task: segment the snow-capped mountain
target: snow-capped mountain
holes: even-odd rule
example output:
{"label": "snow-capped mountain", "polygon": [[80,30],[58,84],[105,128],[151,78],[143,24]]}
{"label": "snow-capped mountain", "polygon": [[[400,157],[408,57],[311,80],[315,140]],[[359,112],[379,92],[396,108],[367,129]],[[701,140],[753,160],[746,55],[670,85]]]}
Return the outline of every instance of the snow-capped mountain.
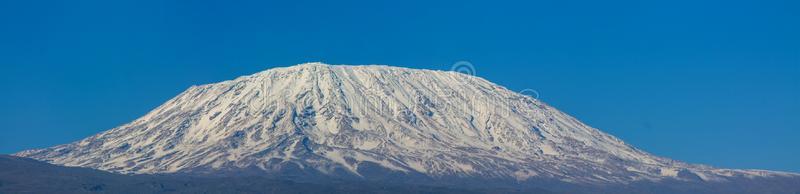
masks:
{"label": "snow-capped mountain", "polygon": [[289,67],[272,69],[233,80],[192,87],[137,120],[76,142],[44,149],[26,151],[15,154],[61,165],[87,167],[121,173],[166,173],[230,171],[239,169],[266,174],[299,171],[322,174],[369,178],[375,169],[395,174],[433,177],[471,177],[520,181],[532,179],[545,179],[584,184],[625,183],[640,181],[678,180],[697,181],[724,181],[730,178],[777,177],[793,177],[797,174],[764,171],[720,169],[680,162],[652,155],[637,149],[610,135],[584,124],[572,117],[536,99],[519,94],[480,78],[455,72],[411,69],[385,66],[351,66],[310,63]]}

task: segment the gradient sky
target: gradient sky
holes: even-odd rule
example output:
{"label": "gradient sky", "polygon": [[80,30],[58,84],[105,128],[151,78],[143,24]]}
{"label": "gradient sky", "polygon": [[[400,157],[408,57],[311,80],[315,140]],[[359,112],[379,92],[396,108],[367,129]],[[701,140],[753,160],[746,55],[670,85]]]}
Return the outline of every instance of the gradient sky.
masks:
{"label": "gradient sky", "polygon": [[71,142],[134,120],[192,85],[222,81],[274,67],[317,61],[333,64],[383,64],[416,68],[448,70],[454,62],[465,60],[475,65],[477,75],[514,90],[533,89],[539,92],[541,99],[589,124],[653,154],[690,162],[729,168],[754,168],[800,172],[800,4],[796,1],[751,0],[603,1],[420,1],[416,2],[356,1],[319,2],[309,1],[275,2],[243,1],[236,2],[176,1],[0,1],[0,153],[13,153],[24,149],[41,148]]}

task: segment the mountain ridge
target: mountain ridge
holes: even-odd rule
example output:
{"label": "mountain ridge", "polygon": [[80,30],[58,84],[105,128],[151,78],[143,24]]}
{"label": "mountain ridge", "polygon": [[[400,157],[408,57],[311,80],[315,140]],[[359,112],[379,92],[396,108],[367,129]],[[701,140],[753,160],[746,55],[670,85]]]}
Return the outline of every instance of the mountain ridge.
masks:
{"label": "mountain ridge", "polygon": [[223,82],[193,86],[140,118],[132,122],[77,142],[43,149],[25,151],[15,154],[62,165],[87,167],[114,172],[142,174],[236,171],[255,168],[256,173],[328,175],[370,179],[385,174],[416,177],[477,177],[522,182],[545,179],[569,183],[597,185],[669,180],[718,182],[736,178],[777,177],[798,177],[793,173],[757,170],[718,169],[708,166],[690,164],[656,156],[638,149],[617,138],[582,123],[576,119],[538,100],[512,91],[482,78],[454,72],[413,69],[380,65],[354,66],[309,63],[289,67],[275,68]]}

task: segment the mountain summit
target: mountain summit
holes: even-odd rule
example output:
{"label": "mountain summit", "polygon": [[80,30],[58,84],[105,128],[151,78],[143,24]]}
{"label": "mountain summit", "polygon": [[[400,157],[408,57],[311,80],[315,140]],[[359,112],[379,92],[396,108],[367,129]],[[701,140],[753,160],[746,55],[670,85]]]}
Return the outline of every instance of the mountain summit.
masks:
{"label": "mountain summit", "polygon": [[572,117],[536,99],[519,94],[480,78],[455,72],[411,69],[385,66],[352,66],[309,63],[285,68],[276,68],[228,81],[192,87],[137,120],[76,142],[44,149],[24,151],[15,155],[33,158],[61,165],[87,167],[121,173],[193,173],[244,172],[260,174],[286,174],[315,175],[369,179],[377,176],[410,177],[425,177],[434,180],[452,177],[515,181],[548,180],[578,184],[624,184],[642,181],[674,180],[679,181],[723,182],[731,179],[769,177],[797,177],[795,174],[765,171],[720,169],[680,162],[652,155],[637,149],[610,135],[584,124]]}

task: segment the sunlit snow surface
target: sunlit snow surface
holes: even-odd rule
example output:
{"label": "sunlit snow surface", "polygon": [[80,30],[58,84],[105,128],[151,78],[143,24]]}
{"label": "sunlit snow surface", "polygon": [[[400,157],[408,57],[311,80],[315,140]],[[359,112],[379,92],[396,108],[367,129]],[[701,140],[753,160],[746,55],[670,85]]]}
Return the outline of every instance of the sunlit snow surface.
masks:
{"label": "sunlit snow surface", "polygon": [[578,183],[623,183],[642,180],[681,179],[699,178],[708,181],[720,181],[730,177],[796,176],[792,174],[764,171],[715,169],[707,166],[693,165],[651,155],[628,145],[614,137],[591,127],[533,98],[519,94],[480,78],[455,72],[421,70],[384,66],[350,66],[310,63],[290,67],[273,69],[228,81],[213,84],[194,86],[137,120],[77,142],[45,149],[25,151],[16,155],[69,166],[79,166],[124,173],[156,173],[189,172],[199,169],[223,170],[228,169],[259,168],[265,173],[278,172],[290,165],[306,170],[327,174],[338,170],[362,177],[362,165],[373,164],[398,173],[419,173],[433,177],[453,176],[512,179],[522,181],[534,177]]}

